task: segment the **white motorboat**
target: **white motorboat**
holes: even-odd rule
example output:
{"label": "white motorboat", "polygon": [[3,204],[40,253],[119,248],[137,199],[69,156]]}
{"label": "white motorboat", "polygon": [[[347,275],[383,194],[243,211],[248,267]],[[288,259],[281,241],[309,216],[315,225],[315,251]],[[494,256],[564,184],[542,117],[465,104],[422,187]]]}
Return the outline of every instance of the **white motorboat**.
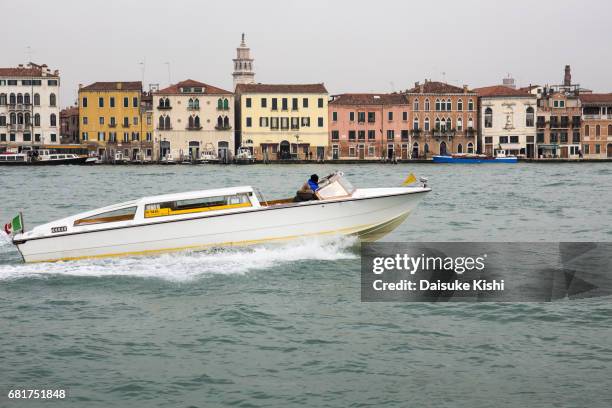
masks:
{"label": "white motorboat", "polygon": [[15,234],[13,240],[26,262],[34,262],[149,254],[173,251],[194,250],[215,247],[244,245],[324,235],[356,235],[365,240],[376,240],[400,225],[430,189],[423,183],[407,187],[377,188],[355,188],[338,172],[321,180],[315,200],[296,202],[293,198],[271,201],[264,200],[257,190],[249,186],[235,187],[147,197],[86,212],[38,226],[29,231]]}
{"label": "white motorboat", "polygon": [[244,145],[239,147],[236,154],[234,158],[234,162],[237,164],[253,164],[255,163],[255,159],[250,148]]}
{"label": "white motorboat", "polygon": [[38,149],[36,150],[24,150],[20,153],[12,152],[8,152],[0,154],[0,165],[51,165],[74,164],[83,164],[87,161],[87,156],[82,156],[74,154],[64,153],[58,153],[45,149]]}
{"label": "white motorboat", "polygon": [[208,150],[202,152],[198,161],[200,163],[216,163],[220,160],[219,159],[213,150]]}

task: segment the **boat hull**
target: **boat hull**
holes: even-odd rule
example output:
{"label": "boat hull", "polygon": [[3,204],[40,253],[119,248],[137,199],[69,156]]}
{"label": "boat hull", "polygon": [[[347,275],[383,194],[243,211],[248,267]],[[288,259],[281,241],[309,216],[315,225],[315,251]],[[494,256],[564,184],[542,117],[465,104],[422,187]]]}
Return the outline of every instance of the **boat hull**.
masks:
{"label": "boat hull", "polygon": [[39,166],[62,165],[76,165],[85,164],[87,160],[87,157],[80,157],[76,158],[48,160],[32,161],[22,162],[0,161],[0,165],[13,166],[25,166],[23,165],[32,166]]}
{"label": "boat hull", "polygon": [[26,262],[36,262],[150,254],[174,251],[205,249],[211,247],[236,246],[296,239],[305,237],[327,235],[356,235],[366,241],[376,240],[393,230],[412,212],[428,190],[419,192],[405,193],[374,197],[367,197],[336,201],[314,201],[292,205],[263,207],[237,213],[208,216],[177,221],[167,221],[142,225],[126,226],[102,230],[39,238],[15,243]]}
{"label": "boat hull", "polygon": [[463,157],[441,156],[433,156],[433,162],[436,163],[517,163],[518,159],[515,157],[502,157],[490,158],[468,157]]}

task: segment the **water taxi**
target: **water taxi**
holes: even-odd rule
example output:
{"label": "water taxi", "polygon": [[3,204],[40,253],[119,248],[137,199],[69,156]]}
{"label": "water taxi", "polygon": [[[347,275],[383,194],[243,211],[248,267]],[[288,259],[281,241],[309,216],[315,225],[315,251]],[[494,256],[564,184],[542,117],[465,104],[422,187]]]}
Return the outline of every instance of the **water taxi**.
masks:
{"label": "water taxi", "polygon": [[[406,187],[354,188],[339,171],[320,180],[319,189],[315,192],[316,199],[298,202],[293,198],[268,201],[252,186],[244,186],[146,197],[89,211],[38,226],[27,232],[15,227],[13,239],[25,262],[54,261],[132,255],[141,255],[184,250],[195,250],[214,247],[246,245],[325,235],[355,235],[364,240],[377,240],[400,225],[429,191],[424,179]],[[20,218],[18,225],[24,225]]]}
{"label": "water taxi", "polygon": [[23,151],[19,153],[15,152],[6,152],[0,154],[0,165],[51,165],[74,164],[83,164],[87,161],[87,156],[81,155],[54,152],[44,149],[39,150],[31,150]]}
{"label": "water taxi", "polygon": [[482,154],[465,154],[442,155],[437,155],[433,156],[433,162],[436,163],[517,163],[519,159],[515,156],[506,155],[505,150],[498,150],[495,156],[489,156]]}

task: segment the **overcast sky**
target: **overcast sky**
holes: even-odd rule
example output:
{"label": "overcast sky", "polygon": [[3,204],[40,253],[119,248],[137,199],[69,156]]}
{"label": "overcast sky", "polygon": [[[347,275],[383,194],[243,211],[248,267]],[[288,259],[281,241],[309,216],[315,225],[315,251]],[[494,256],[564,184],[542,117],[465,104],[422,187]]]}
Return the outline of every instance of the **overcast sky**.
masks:
{"label": "overcast sky", "polygon": [[257,82],[280,83],[324,82],[330,93],[353,92],[383,92],[405,89],[426,78],[475,87],[497,84],[510,72],[519,85],[557,83],[562,80],[564,64],[571,64],[574,82],[599,92],[612,92],[611,14],[612,1],[516,0],[508,2],[465,0],[461,1],[337,0],[244,0],[236,1],[130,0],[44,1],[22,0],[2,4],[3,66],[15,66],[30,59],[60,70],[62,82],[61,103],[66,106],[75,100],[79,83],[88,84],[96,81],[141,80],[142,74],[140,62],[146,62],[143,82],[167,86],[169,61],[172,82],[190,78],[228,89],[232,86],[232,63],[241,33],[245,32],[254,57]]}

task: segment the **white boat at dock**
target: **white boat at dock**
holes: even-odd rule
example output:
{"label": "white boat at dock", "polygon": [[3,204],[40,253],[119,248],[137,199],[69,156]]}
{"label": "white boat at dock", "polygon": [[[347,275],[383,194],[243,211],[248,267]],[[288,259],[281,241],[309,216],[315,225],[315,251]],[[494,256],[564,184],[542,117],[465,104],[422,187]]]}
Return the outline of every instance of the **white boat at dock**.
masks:
{"label": "white boat at dock", "polygon": [[88,156],[65,153],[54,152],[46,149],[38,149],[36,150],[25,150],[21,152],[8,152],[0,153],[0,165],[52,165],[75,164],[84,164]]}
{"label": "white boat at dock", "polygon": [[430,189],[423,183],[405,187],[355,188],[339,172],[321,179],[315,200],[297,202],[292,198],[270,201],[265,200],[257,190],[249,186],[234,187],[147,197],[89,211],[38,226],[29,231],[15,234],[13,241],[26,262],[54,261],[132,255],[140,255],[183,250],[199,250],[211,247],[234,246],[270,242],[325,235],[355,235],[364,240],[377,240],[401,224]]}

